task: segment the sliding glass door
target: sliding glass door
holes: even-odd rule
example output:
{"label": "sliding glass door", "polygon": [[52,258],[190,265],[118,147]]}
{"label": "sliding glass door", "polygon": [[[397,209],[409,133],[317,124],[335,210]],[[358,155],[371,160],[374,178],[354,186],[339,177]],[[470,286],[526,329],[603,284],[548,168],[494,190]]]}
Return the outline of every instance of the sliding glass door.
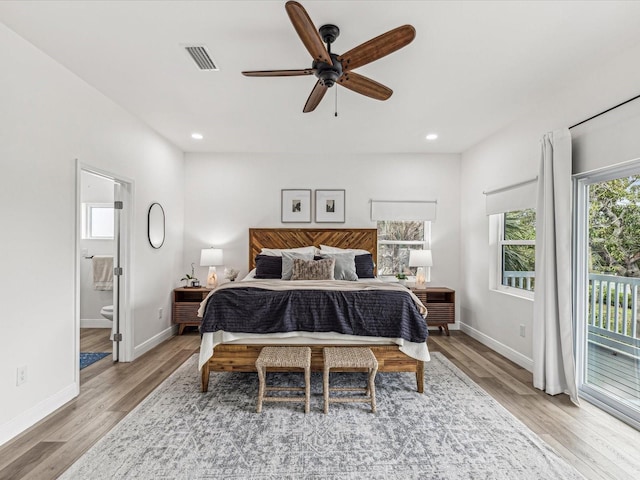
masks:
{"label": "sliding glass door", "polygon": [[576,199],[577,212],[576,237],[576,311],[578,338],[577,352],[578,358],[579,389],[582,395],[632,424],[640,427],[640,163],[634,165],[587,175],[577,180]]}

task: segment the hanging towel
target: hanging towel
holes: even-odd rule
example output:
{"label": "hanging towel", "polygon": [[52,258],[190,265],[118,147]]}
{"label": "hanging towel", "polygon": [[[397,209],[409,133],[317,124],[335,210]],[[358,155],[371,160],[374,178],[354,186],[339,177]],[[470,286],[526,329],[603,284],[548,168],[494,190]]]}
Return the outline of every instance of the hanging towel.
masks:
{"label": "hanging towel", "polygon": [[93,272],[93,281],[95,290],[113,290],[113,256],[99,255],[94,255],[92,260]]}

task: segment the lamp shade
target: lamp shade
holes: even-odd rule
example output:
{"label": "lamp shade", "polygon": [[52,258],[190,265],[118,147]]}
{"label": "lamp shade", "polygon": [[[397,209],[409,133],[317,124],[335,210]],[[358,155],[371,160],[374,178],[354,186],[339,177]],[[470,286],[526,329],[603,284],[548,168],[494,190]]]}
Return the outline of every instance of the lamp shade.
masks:
{"label": "lamp shade", "polygon": [[201,250],[200,266],[212,266],[223,265],[223,250],[216,248],[207,248]]}
{"label": "lamp shade", "polygon": [[420,267],[433,266],[432,255],[431,250],[417,250],[413,249],[415,250],[410,250],[409,266],[415,266]]}

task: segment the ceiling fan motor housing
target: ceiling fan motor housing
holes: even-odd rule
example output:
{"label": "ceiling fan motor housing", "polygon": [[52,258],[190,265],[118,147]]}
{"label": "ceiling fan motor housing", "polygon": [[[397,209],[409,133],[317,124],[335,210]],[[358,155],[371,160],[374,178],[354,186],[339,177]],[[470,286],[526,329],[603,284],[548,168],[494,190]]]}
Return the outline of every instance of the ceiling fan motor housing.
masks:
{"label": "ceiling fan motor housing", "polygon": [[327,87],[332,87],[338,79],[342,75],[343,71],[341,62],[338,59],[338,55],[331,53],[331,58],[334,65],[330,65],[324,62],[314,61],[312,66],[315,76],[320,79],[323,85]]}

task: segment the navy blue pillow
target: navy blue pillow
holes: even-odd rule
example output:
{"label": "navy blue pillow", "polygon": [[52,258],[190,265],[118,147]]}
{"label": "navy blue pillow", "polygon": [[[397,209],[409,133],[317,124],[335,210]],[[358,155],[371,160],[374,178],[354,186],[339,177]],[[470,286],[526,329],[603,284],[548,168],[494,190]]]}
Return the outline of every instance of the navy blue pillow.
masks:
{"label": "navy blue pillow", "polygon": [[282,257],[277,256],[257,255],[255,258],[256,269],[255,278],[262,279],[281,279],[282,275]]}
{"label": "navy blue pillow", "polygon": [[359,278],[375,278],[374,273],[374,264],[373,259],[371,254],[364,254],[360,255],[355,255],[355,261],[356,273]]}

